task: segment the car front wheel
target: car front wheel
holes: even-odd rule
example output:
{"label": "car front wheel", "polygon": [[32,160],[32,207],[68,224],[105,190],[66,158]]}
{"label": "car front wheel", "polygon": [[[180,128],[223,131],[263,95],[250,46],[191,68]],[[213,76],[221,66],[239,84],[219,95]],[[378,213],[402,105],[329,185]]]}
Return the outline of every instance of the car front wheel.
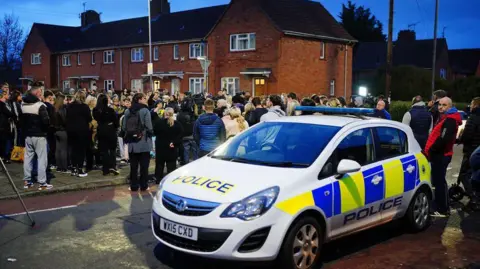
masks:
{"label": "car front wheel", "polygon": [[314,217],[308,216],[299,220],[290,228],[286,237],[278,258],[279,266],[285,269],[312,269],[318,261],[322,244],[324,239],[323,233],[323,229],[317,220]]}

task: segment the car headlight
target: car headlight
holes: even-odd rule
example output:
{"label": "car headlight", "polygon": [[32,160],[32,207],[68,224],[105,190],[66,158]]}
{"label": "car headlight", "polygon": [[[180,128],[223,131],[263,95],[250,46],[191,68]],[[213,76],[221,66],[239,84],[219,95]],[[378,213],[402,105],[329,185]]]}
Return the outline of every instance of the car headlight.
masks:
{"label": "car headlight", "polygon": [[161,200],[160,193],[161,195],[161,191],[163,188],[163,186],[166,181],[166,178],[165,178],[163,179],[162,179],[158,186],[156,196],[157,200]]}
{"label": "car headlight", "polygon": [[279,187],[275,186],[262,191],[252,195],[240,201],[233,203],[228,207],[225,210],[221,215],[222,218],[231,218],[235,217],[246,221],[251,220],[257,218],[269,210],[274,203],[279,193]]}

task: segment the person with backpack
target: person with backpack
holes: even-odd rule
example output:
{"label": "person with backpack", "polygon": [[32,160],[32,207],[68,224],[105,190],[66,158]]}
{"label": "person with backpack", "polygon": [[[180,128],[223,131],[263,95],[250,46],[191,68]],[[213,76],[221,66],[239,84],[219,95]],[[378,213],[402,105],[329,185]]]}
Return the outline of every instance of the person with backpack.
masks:
{"label": "person with backpack", "polygon": [[[147,97],[142,93],[136,93],[133,98],[131,108],[125,111],[125,113],[122,124],[122,129],[125,134],[124,140],[128,145],[128,150],[130,162],[130,191],[136,191],[140,190],[144,191],[148,190],[148,170],[150,159],[150,153],[153,148],[152,135],[153,137],[153,131],[151,115],[147,103]],[[138,178],[138,169],[140,166],[140,178]]]}

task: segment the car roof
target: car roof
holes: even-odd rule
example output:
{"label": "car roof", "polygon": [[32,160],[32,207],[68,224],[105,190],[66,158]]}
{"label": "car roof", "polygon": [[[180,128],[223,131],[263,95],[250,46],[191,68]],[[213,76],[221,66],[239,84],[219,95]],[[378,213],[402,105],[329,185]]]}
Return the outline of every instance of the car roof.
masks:
{"label": "car roof", "polygon": [[355,116],[343,115],[339,116],[335,115],[301,115],[303,116],[298,116],[282,117],[272,121],[275,122],[284,122],[299,123],[312,124],[332,126],[342,127],[353,122],[361,121],[364,119]]}

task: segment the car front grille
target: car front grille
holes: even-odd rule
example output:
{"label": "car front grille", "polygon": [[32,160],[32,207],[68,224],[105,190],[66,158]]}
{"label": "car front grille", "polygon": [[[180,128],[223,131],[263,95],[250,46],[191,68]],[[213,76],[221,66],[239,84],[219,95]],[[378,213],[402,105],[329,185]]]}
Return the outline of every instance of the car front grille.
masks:
{"label": "car front grille", "polygon": [[191,240],[176,236],[166,232],[160,230],[160,217],[153,211],[152,216],[153,226],[155,234],[161,239],[168,243],[177,247],[194,251],[203,252],[213,252],[219,249],[225,242],[228,238],[232,232],[232,230],[211,229],[203,228],[198,228],[198,240],[196,241]]}
{"label": "car front grille", "polygon": [[[174,213],[179,215],[188,216],[203,216],[208,214],[220,205],[219,203],[210,202],[198,200],[187,198],[180,196],[164,191],[163,192],[162,199],[162,203],[165,208]],[[181,202],[186,203],[186,207],[182,210],[178,210],[177,205]]]}

